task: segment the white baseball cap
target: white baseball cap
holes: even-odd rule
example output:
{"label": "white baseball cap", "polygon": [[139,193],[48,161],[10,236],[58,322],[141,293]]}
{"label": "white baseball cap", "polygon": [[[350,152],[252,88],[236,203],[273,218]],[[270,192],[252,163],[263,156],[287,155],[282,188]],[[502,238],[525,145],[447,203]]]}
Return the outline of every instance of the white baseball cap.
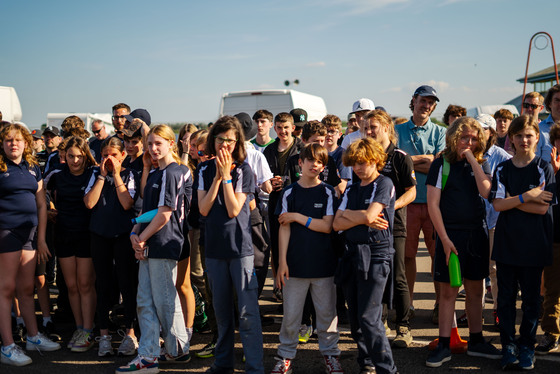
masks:
{"label": "white baseball cap", "polygon": [[496,122],[494,118],[491,115],[487,114],[479,114],[475,119],[479,122],[483,129],[491,128],[496,131]]}
{"label": "white baseball cap", "polygon": [[370,99],[366,98],[362,98],[353,103],[352,110],[351,114],[352,113],[353,113],[361,111],[365,111],[374,110],[375,108],[374,102]]}

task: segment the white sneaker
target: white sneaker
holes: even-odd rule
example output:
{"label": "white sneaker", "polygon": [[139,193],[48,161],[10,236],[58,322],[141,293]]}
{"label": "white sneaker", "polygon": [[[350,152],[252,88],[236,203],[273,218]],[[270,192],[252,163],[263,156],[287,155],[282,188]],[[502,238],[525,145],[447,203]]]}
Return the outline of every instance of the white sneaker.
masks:
{"label": "white sneaker", "polygon": [[123,338],[123,339],[118,348],[118,355],[127,356],[131,356],[136,354],[136,351],[138,347],[138,343],[136,338],[126,335]]}
{"label": "white sneaker", "polygon": [[102,335],[104,336],[99,336],[94,339],[99,343],[98,355],[99,357],[103,357],[108,355],[112,356],[114,353],[113,346],[112,348],[111,342],[112,336],[110,335]]}
{"label": "white sneaker", "polygon": [[93,337],[93,333],[85,332],[87,331],[82,330],[80,335],[79,336],[75,341],[72,346],[71,351],[74,352],[85,352],[91,348],[93,347],[94,343]]}
{"label": "white sneaker", "polygon": [[31,358],[27,356],[19,346],[14,343],[13,342],[10,346],[1,348],[1,356],[0,363],[15,366],[23,366],[31,364],[32,362]]}
{"label": "white sneaker", "polygon": [[67,345],[67,348],[70,349],[71,349],[76,341],[80,336],[82,334],[82,330],[78,329],[79,330],[75,330],[70,340]]}
{"label": "white sneaker", "polygon": [[34,337],[27,337],[26,342],[26,348],[29,352],[31,350],[44,351],[48,352],[51,351],[55,351],[61,349],[61,347],[59,343],[54,342],[40,332]]}

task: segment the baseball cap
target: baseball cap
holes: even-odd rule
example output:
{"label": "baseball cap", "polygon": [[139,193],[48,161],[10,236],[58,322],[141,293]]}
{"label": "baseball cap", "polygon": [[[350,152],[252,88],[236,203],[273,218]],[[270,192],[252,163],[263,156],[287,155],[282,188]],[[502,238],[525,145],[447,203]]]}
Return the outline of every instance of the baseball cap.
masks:
{"label": "baseball cap", "polygon": [[304,109],[298,108],[291,110],[290,113],[293,117],[294,121],[294,125],[297,127],[302,127],[306,124],[308,120],[308,115],[307,113]]}
{"label": "baseball cap", "polygon": [[496,131],[496,122],[494,118],[491,115],[487,114],[479,114],[475,119],[479,122],[483,129],[491,128]]}
{"label": "baseball cap", "polygon": [[370,99],[366,98],[362,98],[353,103],[352,110],[351,114],[352,113],[353,113],[361,111],[365,111],[374,110],[375,108],[374,102]]}
{"label": "baseball cap", "polygon": [[137,132],[140,130],[141,126],[139,123],[132,123],[134,119],[138,118],[144,122],[149,126],[151,125],[151,117],[148,111],[144,109],[136,109],[129,114],[124,116],[128,123],[126,123],[124,127],[121,131],[125,136],[130,137],[138,136]]}
{"label": "baseball cap", "polygon": [[248,114],[244,112],[240,112],[242,113],[235,114],[234,117],[236,117],[239,121],[242,127],[244,133],[245,139],[245,140],[249,140],[253,138],[256,134],[257,132],[257,128],[253,124],[253,122],[249,114]]}
{"label": "baseball cap", "polygon": [[427,85],[422,85],[416,89],[413,95],[414,96],[429,96],[433,97],[438,101],[439,101],[436,90],[432,87]]}
{"label": "baseball cap", "polygon": [[35,129],[31,131],[31,134],[33,138],[37,139],[41,139],[41,133],[40,135],[39,130]]}
{"label": "baseball cap", "polygon": [[53,126],[48,126],[43,130],[42,134],[43,136],[48,133],[52,134],[55,136],[59,136],[60,134],[60,133],[59,129]]}
{"label": "baseball cap", "polygon": [[349,113],[347,117],[348,122],[350,119],[356,119],[356,115],[353,113]]}

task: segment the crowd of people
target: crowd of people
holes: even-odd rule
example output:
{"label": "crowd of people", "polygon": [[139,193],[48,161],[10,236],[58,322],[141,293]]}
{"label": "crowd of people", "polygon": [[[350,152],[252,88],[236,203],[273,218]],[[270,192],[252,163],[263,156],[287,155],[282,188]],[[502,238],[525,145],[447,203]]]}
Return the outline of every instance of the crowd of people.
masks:
{"label": "crowd of people", "polygon": [[[60,308],[65,301],[76,329],[66,346],[73,352],[86,352],[97,343],[99,357],[117,354],[134,357],[127,365],[116,368],[116,373],[156,373],[163,362],[187,362],[191,359],[190,342],[194,331],[211,331],[211,341],[195,355],[215,360],[206,373],[233,374],[235,328],[243,345],[245,371],[263,374],[263,322],[258,301],[271,267],[274,285],[273,295],[284,307],[273,374],[291,374],[299,342],[306,343],[315,332],[327,373],[341,374],[338,319],[349,321],[361,374],[398,372],[391,350],[411,346],[416,259],[421,231],[431,260],[436,302],[430,319],[439,326],[439,337],[430,344],[427,367],[441,367],[455,351],[501,361],[502,369],[534,369],[535,355],[557,351],[560,334],[560,226],[558,218],[556,174],[560,168],[560,84],[551,88],[545,98],[535,91],[524,96],[523,114],[517,117],[505,109],[471,118],[462,106],[450,105],[443,116],[444,128],[430,119],[440,98],[433,86],[417,87],[410,100],[411,119],[396,119],[365,97],[354,102],[344,134],[341,118],[329,114],[320,121],[308,120],[306,111],[300,108],[274,115],[266,109],[222,117],[205,130],[188,123],[176,135],[168,125],[152,125],[149,112],[120,103],[112,107],[113,135],[99,119],[91,123],[91,135],[80,117],[68,116],[59,128],[52,126],[31,133],[24,125],[0,122],[0,310],[1,364],[23,366],[33,363],[24,350],[55,351],[63,347],[53,323],[48,284],[57,281]],[[482,315],[486,288],[494,301],[493,322],[500,330],[501,350],[484,339]],[[458,257],[466,304],[465,314],[457,319],[454,306],[460,288],[451,283],[450,258]],[[110,319],[117,305],[122,313],[122,339],[115,350]],[[523,314],[518,339],[515,335],[516,299],[520,290]],[[388,340],[387,310],[395,309],[396,338]],[[195,324],[195,312],[202,299],[206,305],[203,323]],[[469,325],[468,343],[458,336],[457,326]],[[538,345],[536,338],[539,318],[545,334]],[[39,300],[41,319],[36,318],[34,293]],[[551,115],[539,122],[539,115],[545,106]]]}

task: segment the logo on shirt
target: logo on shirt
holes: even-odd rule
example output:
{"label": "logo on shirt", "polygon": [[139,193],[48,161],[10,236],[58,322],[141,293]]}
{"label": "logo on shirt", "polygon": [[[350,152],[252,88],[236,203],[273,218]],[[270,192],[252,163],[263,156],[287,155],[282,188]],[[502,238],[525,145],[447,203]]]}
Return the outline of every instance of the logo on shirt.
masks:
{"label": "logo on shirt", "polygon": [[322,208],[323,206],[323,204],[321,203],[314,203],[314,208]]}
{"label": "logo on shirt", "polygon": [[32,176],[36,177],[36,172],[33,170],[29,170],[29,172]]}
{"label": "logo on shirt", "polygon": [[365,205],[369,205],[371,202],[371,198],[367,198],[369,199],[365,199],[364,202]]}
{"label": "logo on shirt", "polygon": [[416,178],[414,170],[413,170],[411,174],[412,177],[415,181],[416,179]]}
{"label": "logo on shirt", "polygon": [[152,188],[156,189],[159,188],[159,184],[156,184],[156,183],[152,185]]}

